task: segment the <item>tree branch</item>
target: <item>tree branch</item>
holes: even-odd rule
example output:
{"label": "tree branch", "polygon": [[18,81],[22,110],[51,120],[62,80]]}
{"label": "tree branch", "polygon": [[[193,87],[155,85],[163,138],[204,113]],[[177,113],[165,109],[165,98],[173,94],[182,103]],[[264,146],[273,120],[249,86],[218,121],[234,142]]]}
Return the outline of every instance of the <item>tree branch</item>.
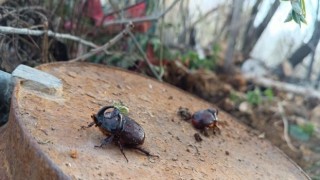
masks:
{"label": "tree branch", "polygon": [[102,51],[108,51],[106,50],[112,46],[126,35],[130,34],[134,26],[131,22],[126,25],[126,28],[113,38],[105,44],[103,46],[93,49],[89,52],[88,53],[71,60],[69,60],[69,62],[73,62],[86,60],[88,58]]}
{"label": "tree branch", "polygon": [[299,95],[303,96],[307,96],[315,98],[320,99],[320,92],[314,89],[310,88],[303,87],[288,83],[278,81],[270,79],[263,77],[259,77],[251,75],[245,75],[244,77],[248,80],[250,80],[254,82],[256,84],[277,89],[283,91],[290,92]]}
{"label": "tree branch", "polygon": [[131,38],[132,38],[134,43],[137,47],[141,54],[142,54],[143,58],[153,74],[159,81],[163,81],[162,80],[160,76],[156,71],[154,67],[150,62],[143,50],[139,43],[138,42],[135,37],[130,31],[129,34]]}
{"label": "tree branch", "polygon": [[56,32],[51,31],[33,30],[26,28],[17,28],[4,26],[0,26],[0,33],[5,34],[17,34],[24,35],[37,36],[41,36],[46,34],[46,32],[48,36],[53,37],[64,39],[72,40],[80,43],[94,48],[98,48],[99,46],[89,41],[83,39],[79,37],[68,34],[54,33]]}
{"label": "tree branch", "polygon": [[289,134],[288,136],[289,126],[288,121],[285,115],[284,110],[282,103],[283,102],[278,102],[278,110],[281,116],[284,126],[284,138],[288,146],[292,151],[297,152],[298,150],[292,145],[291,140]]}

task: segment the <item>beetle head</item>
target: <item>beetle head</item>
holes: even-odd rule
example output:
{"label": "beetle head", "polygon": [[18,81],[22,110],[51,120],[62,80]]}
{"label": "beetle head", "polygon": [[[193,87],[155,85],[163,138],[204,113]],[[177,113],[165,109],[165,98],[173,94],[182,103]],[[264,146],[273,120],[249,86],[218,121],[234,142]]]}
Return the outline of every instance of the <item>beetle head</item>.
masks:
{"label": "beetle head", "polygon": [[95,114],[94,120],[97,126],[98,126],[109,133],[113,134],[122,130],[123,129],[124,119],[122,115],[119,110],[116,107],[112,106],[107,106],[102,108],[101,108],[97,114],[96,116]]}
{"label": "beetle head", "polygon": [[215,121],[218,121],[218,110],[213,108],[211,109],[207,109],[207,111],[211,113],[213,117],[214,122]]}

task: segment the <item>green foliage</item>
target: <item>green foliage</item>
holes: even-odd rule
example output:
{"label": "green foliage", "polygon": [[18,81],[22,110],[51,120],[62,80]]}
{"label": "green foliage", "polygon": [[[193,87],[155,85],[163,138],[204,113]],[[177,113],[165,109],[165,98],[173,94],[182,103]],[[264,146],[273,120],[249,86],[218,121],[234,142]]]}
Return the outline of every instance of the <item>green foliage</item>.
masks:
{"label": "green foliage", "polygon": [[[305,1],[303,0],[290,0],[292,8],[292,9],[289,13],[285,21],[286,22],[290,22],[288,21],[294,20],[300,26],[301,26],[301,22],[307,24],[306,19]],[[289,0],[284,0],[287,1]]]}
{"label": "green foliage", "polygon": [[315,130],[315,128],[313,124],[311,123],[306,123],[300,126],[300,127],[303,131],[304,132],[310,135],[310,136],[314,134]]}
{"label": "green foliage", "polygon": [[315,130],[315,128],[313,124],[311,123],[306,123],[304,124],[299,126],[297,125],[290,125],[289,127],[289,131],[290,135],[296,139],[303,141],[308,141],[313,134],[314,134]]}
{"label": "green foliage", "polygon": [[216,62],[215,63],[214,59],[200,59],[199,55],[194,51],[190,50],[192,51],[188,51],[185,55],[182,56],[182,61],[186,64],[187,64],[189,69],[206,69],[211,70],[215,68]]}
{"label": "green foliage", "polygon": [[229,96],[230,100],[233,102],[237,104],[240,104],[243,100],[244,99],[240,97],[233,91],[232,91]]}
{"label": "green foliage", "polygon": [[254,106],[261,104],[265,99],[270,101],[273,100],[274,96],[274,94],[271,88],[265,89],[267,90],[261,91],[260,89],[256,88],[252,91],[248,91],[246,94],[246,100],[252,105],[256,105]]}
{"label": "green foliage", "polygon": [[262,100],[261,95],[262,97],[261,92],[260,90],[256,88],[256,89],[252,91],[248,91],[246,94],[246,98],[248,102],[252,105],[258,105],[260,104]]}
{"label": "green foliage", "polygon": [[273,100],[274,96],[273,90],[271,88],[267,88],[264,92],[263,90],[263,95],[267,97],[269,99],[267,100],[271,100],[269,101]]}
{"label": "green foliage", "polygon": [[129,108],[125,106],[122,102],[114,102],[113,105],[114,106],[119,109],[119,110],[122,114],[127,115],[129,114]]}
{"label": "green foliage", "polygon": [[221,46],[218,44],[214,44],[212,47],[211,55],[205,58],[201,59],[196,51],[192,50],[190,50],[183,55],[182,56],[181,58],[185,65],[190,69],[201,69],[214,70],[216,66],[218,58],[218,54],[219,54],[221,50]]}

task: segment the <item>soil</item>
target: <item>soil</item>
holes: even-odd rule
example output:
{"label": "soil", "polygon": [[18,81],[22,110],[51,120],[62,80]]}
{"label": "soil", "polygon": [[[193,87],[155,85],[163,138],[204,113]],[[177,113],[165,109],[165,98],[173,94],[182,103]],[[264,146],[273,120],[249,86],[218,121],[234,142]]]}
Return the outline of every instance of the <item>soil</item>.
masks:
{"label": "soil", "polygon": [[[224,124],[221,128],[221,134],[209,134],[209,138],[196,131],[189,122],[181,119],[178,115],[179,107],[186,107],[190,113],[216,106],[169,85],[144,77],[121,70],[97,65],[81,63],[56,63],[39,66],[38,68],[62,79],[64,87],[62,94],[50,94],[31,89],[22,83],[16,88],[15,97],[18,105],[14,111],[19,114],[18,121],[22,122],[23,127],[46,157],[64,173],[74,179],[147,179],[158,177],[165,179],[211,179],[219,177],[219,179],[266,179],[308,179],[300,168],[267,140],[259,137],[251,130],[223,111],[219,111],[219,118]],[[106,137],[95,127],[83,130],[81,126],[87,125],[92,122],[90,116],[95,113],[103,106],[112,104],[116,102],[121,102],[130,109],[129,116],[139,123],[144,128],[146,135],[145,143],[141,146],[159,157],[147,157],[133,149],[124,149],[129,162],[125,160],[118,147],[112,144],[103,148],[94,148]]]}

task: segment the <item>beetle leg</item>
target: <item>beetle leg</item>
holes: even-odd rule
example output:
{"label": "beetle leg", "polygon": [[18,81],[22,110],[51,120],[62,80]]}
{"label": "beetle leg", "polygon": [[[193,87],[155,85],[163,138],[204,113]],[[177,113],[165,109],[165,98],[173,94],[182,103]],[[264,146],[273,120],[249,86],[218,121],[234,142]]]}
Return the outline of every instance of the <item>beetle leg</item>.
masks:
{"label": "beetle leg", "polygon": [[146,150],[140,147],[136,147],[138,146],[134,147],[131,148],[133,148],[137,150],[138,150],[143,153],[147,156],[158,157],[159,159],[159,156],[158,155],[154,155],[149,152]]}
{"label": "beetle leg", "polygon": [[213,134],[219,134],[220,135],[221,134],[221,130],[218,126],[218,124],[216,120],[213,125],[213,127],[211,127],[213,130]]}
{"label": "beetle leg", "polygon": [[97,146],[94,147],[101,147],[99,148],[103,147],[103,146],[111,143],[114,137],[114,135],[112,135],[108,137],[102,141],[101,145]]}
{"label": "beetle leg", "polygon": [[209,134],[208,129],[210,128],[205,127],[202,131],[201,129],[202,134],[207,137],[209,137]]}
{"label": "beetle leg", "polygon": [[95,123],[96,122],[92,122],[86,126],[81,126],[81,129],[84,129],[92,127]]}
{"label": "beetle leg", "polygon": [[123,150],[123,147],[121,143],[119,142],[121,141],[117,141],[117,143],[119,147],[121,152],[127,161],[128,163],[128,160]]}
{"label": "beetle leg", "polygon": [[213,129],[213,134],[216,135],[216,134],[220,135],[221,133],[221,129],[217,126],[215,126],[211,129]]}

